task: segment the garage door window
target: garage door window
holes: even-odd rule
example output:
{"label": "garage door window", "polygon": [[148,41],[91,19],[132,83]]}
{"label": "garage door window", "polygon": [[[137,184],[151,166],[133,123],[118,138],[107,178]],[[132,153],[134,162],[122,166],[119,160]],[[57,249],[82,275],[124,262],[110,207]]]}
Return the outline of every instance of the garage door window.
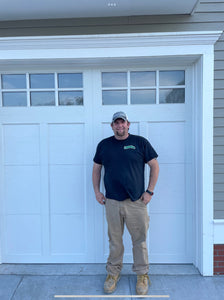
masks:
{"label": "garage door window", "polygon": [[15,106],[56,106],[79,105],[83,105],[83,73],[53,73],[31,74],[26,73],[26,74],[1,74],[0,95],[1,105],[6,107]]}
{"label": "garage door window", "polygon": [[158,70],[156,71],[139,71],[117,72],[102,72],[102,101],[103,105],[132,104],[162,104],[181,103],[185,103],[185,70],[162,71]]}
{"label": "garage door window", "polygon": [[[26,106],[27,101],[26,92],[20,91],[26,89],[26,75],[22,74],[16,75],[7,75],[7,74],[1,76],[1,87],[4,92],[2,94],[2,102],[4,106]],[[11,91],[9,90],[13,90],[13,92]]]}
{"label": "garage door window", "polygon": [[185,71],[179,70],[177,71],[160,71],[159,74],[159,82],[160,86],[159,93],[159,102],[162,103],[184,103],[185,101]]}

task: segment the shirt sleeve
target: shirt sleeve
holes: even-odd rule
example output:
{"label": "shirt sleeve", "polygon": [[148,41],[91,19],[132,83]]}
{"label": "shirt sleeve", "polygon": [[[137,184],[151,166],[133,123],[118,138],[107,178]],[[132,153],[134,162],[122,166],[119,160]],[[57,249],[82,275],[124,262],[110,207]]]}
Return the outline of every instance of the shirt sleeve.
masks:
{"label": "shirt sleeve", "polygon": [[98,164],[102,164],[101,149],[101,143],[99,143],[97,147],[95,155],[93,159],[94,162]]}
{"label": "shirt sleeve", "polygon": [[144,159],[145,163],[146,163],[153,159],[158,157],[158,154],[157,153],[148,140],[145,140],[144,151]]}

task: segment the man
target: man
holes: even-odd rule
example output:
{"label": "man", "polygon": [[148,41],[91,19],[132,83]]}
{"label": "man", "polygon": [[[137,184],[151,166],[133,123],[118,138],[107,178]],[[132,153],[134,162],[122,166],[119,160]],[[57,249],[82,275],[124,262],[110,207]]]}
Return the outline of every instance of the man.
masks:
{"label": "man", "polygon": [[[133,249],[133,260],[134,258],[133,270],[137,275],[136,293],[140,295],[147,294],[150,281],[148,275],[149,266],[148,261],[148,254],[146,242],[147,233],[149,225],[149,218],[147,210],[147,205],[150,201],[158,178],[159,166],[156,159],[158,155],[147,140],[140,136],[129,134],[130,123],[125,112],[118,112],[113,115],[111,126],[115,136],[104,139],[98,144],[94,160],[92,179],[96,200],[101,204],[106,206],[106,214],[108,226],[109,245],[110,251],[106,267],[108,275],[104,284],[104,291],[111,294],[116,288],[117,283],[120,277],[120,273],[122,268],[124,248],[122,239],[125,223],[132,239]],[[146,162],[150,168],[150,176],[148,186],[146,191],[144,185],[144,169]],[[100,190],[101,171],[103,165],[105,170],[104,180],[106,196]]]}

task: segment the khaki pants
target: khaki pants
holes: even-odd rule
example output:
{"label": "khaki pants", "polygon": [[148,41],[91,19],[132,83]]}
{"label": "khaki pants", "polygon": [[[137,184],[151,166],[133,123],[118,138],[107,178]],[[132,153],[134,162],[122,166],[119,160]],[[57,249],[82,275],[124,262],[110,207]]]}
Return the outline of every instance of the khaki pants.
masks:
{"label": "khaki pants", "polygon": [[141,199],[133,202],[129,199],[122,201],[118,201],[110,199],[106,199],[106,214],[108,226],[108,230],[109,242],[110,253],[108,259],[106,268],[109,274],[113,275],[117,275],[121,271],[123,263],[123,256],[124,250],[123,241],[124,223],[125,223],[130,234],[132,239],[133,251],[133,258],[134,262],[133,267],[133,271],[140,275],[148,273],[149,268],[147,247],[146,243],[147,233],[149,226],[149,218],[147,210],[147,206],[143,203]]}

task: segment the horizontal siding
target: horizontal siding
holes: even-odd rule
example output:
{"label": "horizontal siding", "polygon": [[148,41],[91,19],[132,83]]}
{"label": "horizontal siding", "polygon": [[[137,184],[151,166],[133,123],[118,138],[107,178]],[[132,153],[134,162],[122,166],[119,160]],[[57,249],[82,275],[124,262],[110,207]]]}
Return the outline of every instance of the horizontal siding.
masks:
{"label": "horizontal siding", "polygon": [[180,23],[166,24],[148,24],[144,25],[140,24],[133,25],[133,24],[118,26],[119,25],[89,26],[82,26],[84,27],[76,26],[65,26],[61,27],[55,26],[44,27],[40,26],[34,27],[22,27],[14,25],[16,27],[8,28],[9,29],[0,27],[0,36],[4,37],[9,36],[30,36],[65,35],[73,35],[100,34],[127,33],[150,32],[164,32],[189,31],[200,31],[223,30],[223,26],[221,22],[213,23],[207,23],[205,22],[196,24],[192,23],[184,24]]}
{"label": "horizontal siding", "polygon": [[224,172],[224,165],[222,164],[220,164],[216,166],[215,173],[213,174],[221,174],[221,176]]}
{"label": "horizontal siding", "polygon": [[224,47],[224,41],[219,41],[218,43],[217,41],[216,47],[216,51],[223,51]]}
{"label": "horizontal siding", "polygon": [[[222,155],[223,152],[224,154],[224,146],[215,146],[214,151],[214,155]],[[219,177],[220,179],[222,177],[222,173]],[[224,181],[220,182],[218,183],[224,183],[222,182]],[[217,182],[216,180],[215,182]]]}
{"label": "horizontal siding", "polygon": [[219,69],[221,70],[215,70],[214,75],[215,80],[218,79],[223,79],[224,77],[224,69]]}
{"label": "horizontal siding", "polygon": [[215,199],[217,202],[222,201],[222,200],[224,196],[224,192],[215,192],[214,197],[215,195]]}
{"label": "horizontal siding", "polygon": [[224,79],[217,79],[216,81],[215,79],[214,85],[215,89],[222,89],[224,86]]}
{"label": "horizontal siding", "polygon": [[224,185],[221,183],[215,183],[214,185],[216,192],[224,192]]}
{"label": "horizontal siding", "polygon": [[[217,219],[221,219],[223,218],[224,208],[224,201],[223,203],[224,196],[224,191],[216,191],[214,194],[214,210],[216,213],[216,217]],[[223,183],[222,185],[222,183],[218,185],[216,186],[218,186],[217,190],[222,190]],[[223,170],[222,171],[223,173]]]}
{"label": "horizontal siding", "polygon": [[[0,36],[28,36],[51,35],[70,35],[93,34],[127,33],[148,32],[161,32],[192,31],[219,30],[223,31],[224,27],[224,1],[216,0],[201,0],[194,10],[194,14],[190,15],[136,16],[122,17],[100,18],[65,19],[49,20],[33,20],[0,22]],[[215,78],[214,85],[214,218],[224,218],[224,35],[216,42],[215,49],[214,74]]]}
{"label": "horizontal siding", "polygon": [[224,211],[224,207],[223,202],[219,201],[221,202],[216,202],[215,205],[216,210],[219,210]]}
{"label": "horizontal siding", "polygon": [[[224,155],[214,155],[214,162],[215,166],[214,164],[214,170],[216,168],[216,164],[224,164]],[[216,191],[216,189],[213,190]]]}
{"label": "horizontal siding", "polygon": [[222,174],[214,174],[214,177],[216,184],[222,184]]}
{"label": "horizontal siding", "polygon": [[142,16],[119,17],[101,18],[60,19],[54,20],[33,20],[0,22],[0,36],[35,35],[47,35],[80,34],[95,34],[106,33],[149,32],[185,31],[196,30],[223,30],[224,18],[224,1],[203,1],[197,6],[193,15]]}
{"label": "horizontal siding", "polygon": [[215,13],[224,12],[224,5],[223,1],[219,2],[215,1],[211,1],[205,2],[206,1],[201,1],[200,5],[198,6],[197,11],[198,13],[202,12],[206,12]]}
{"label": "horizontal siding", "polygon": [[[222,118],[224,115],[224,108],[217,108],[219,109],[214,109],[215,115],[215,117],[220,118],[218,117]],[[224,80],[222,80],[222,81],[224,85]]]}
{"label": "horizontal siding", "polygon": [[210,0],[202,0],[199,2],[203,4],[206,3],[223,3],[223,0],[212,0],[214,1]]}
{"label": "horizontal siding", "polygon": [[214,90],[214,94],[215,100],[218,99],[223,99],[224,97],[224,88],[222,89],[218,89]]}
{"label": "horizontal siding", "polygon": [[224,61],[220,60],[216,60],[215,63],[215,70],[223,70],[224,68]]}
{"label": "horizontal siding", "polygon": [[222,51],[216,51],[216,55],[215,59],[218,60],[219,60],[223,61],[224,59],[224,50]]}
{"label": "horizontal siding", "polygon": [[224,135],[223,137],[224,131],[223,134],[218,136],[215,136],[214,134],[214,143],[216,146],[220,146],[223,145],[224,139]]}
{"label": "horizontal siding", "polygon": [[[215,46],[215,51],[214,76],[215,80],[214,85],[215,90],[214,91],[214,218],[219,219],[224,219],[224,33]],[[223,9],[223,5],[220,6],[220,10]]]}
{"label": "horizontal siding", "polygon": [[219,136],[223,137],[223,131],[222,127],[215,127],[214,130],[214,138],[218,137]]}
{"label": "horizontal siding", "polygon": [[[215,109],[220,108],[224,108],[224,99],[220,98],[221,99],[215,99],[214,107]],[[217,132],[215,127],[214,132],[216,133]],[[223,130],[219,130],[222,131],[223,133]]]}
{"label": "horizontal siding", "polygon": [[95,28],[97,33],[101,27],[119,27],[119,30],[122,31],[122,26],[130,26],[135,25],[139,26],[144,25],[153,25],[186,24],[190,24],[195,23],[196,26],[200,26],[201,28],[204,24],[213,23],[223,23],[224,17],[224,12],[214,13],[207,12],[205,13],[198,13],[197,11],[192,15],[181,15],[147,16],[116,17],[102,18],[85,18],[75,19],[39,20],[10,21],[5,21],[0,22],[0,28],[3,30],[8,30],[17,28],[20,29],[35,28],[39,29],[44,28],[44,29],[53,28],[62,28],[66,30],[66,28],[74,28],[85,29],[89,27]]}
{"label": "horizontal siding", "polygon": [[215,210],[216,214],[215,219],[223,219],[224,211],[219,210],[221,211],[217,210]]}

